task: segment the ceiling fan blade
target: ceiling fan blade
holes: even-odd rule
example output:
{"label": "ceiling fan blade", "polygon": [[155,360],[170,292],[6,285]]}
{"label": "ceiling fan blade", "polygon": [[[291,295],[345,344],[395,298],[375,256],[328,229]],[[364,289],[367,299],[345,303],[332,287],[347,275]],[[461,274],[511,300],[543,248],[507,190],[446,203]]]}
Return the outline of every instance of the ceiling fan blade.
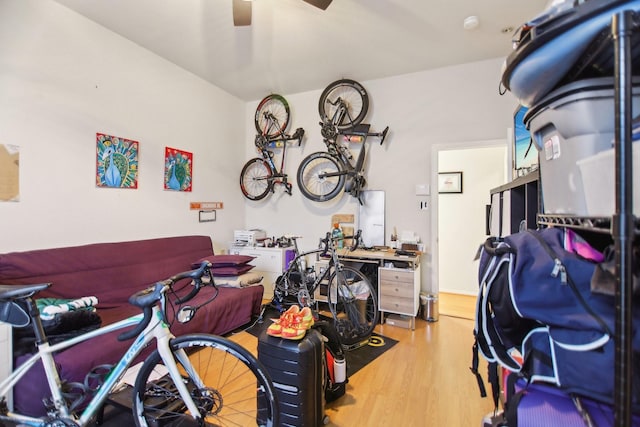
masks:
{"label": "ceiling fan blade", "polygon": [[332,3],[332,0],[302,0],[310,4],[323,10],[326,10],[328,6]]}
{"label": "ceiling fan blade", "polygon": [[251,5],[252,1],[238,0],[233,0],[233,16],[234,26],[246,26],[251,25],[252,9]]}

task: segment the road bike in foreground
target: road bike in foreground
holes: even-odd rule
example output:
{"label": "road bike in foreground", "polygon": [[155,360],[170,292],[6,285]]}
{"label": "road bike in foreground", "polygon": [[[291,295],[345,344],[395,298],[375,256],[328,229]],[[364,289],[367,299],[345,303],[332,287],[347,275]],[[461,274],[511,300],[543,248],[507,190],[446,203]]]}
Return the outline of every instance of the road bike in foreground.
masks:
{"label": "road bike in foreground", "polygon": [[[153,285],[132,295],[128,302],[143,310],[143,313],[55,344],[50,344],[44,330],[38,309],[32,296],[49,287],[49,283],[29,285],[0,285],[0,304],[15,315],[3,320],[16,324],[32,324],[36,339],[37,352],[0,383],[0,425],[51,427],[86,426],[95,422],[109,396],[129,387],[133,416],[136,426],[206,426],[241,425],[278,426],[277,400],[270,377],[260,363],[248,350],[225,338],[207,334],[192,334],[176,337],[171,334],[167,320],[167,310],[176,314],[177,321],[185,323],[191,320],[200,306],[195,307],[183,305],[194,297],[204,287],[213,287],[215,291],[207,303],[216,298],[217,292],[208,262],[203,262],[197,269],[181,273]],[[53,357],[55,353],[81,342],[132,326],[136,327],[119,335],[118,340],[135,339],[116,365],[99,367],[104,375],[97,387],[88,388],[83,402],[71,401],[66,393]],[[23,415],[8,410],[5,398],[14,385],[41,361],[43,365],[52,398],[47,408],[48,416],[41,418]],[[132,388],[121,381],[136,357],[153,339],[157,348],[146,359],[138,371]],[[188,289],[187,295],[178,298],[176,290]]]}

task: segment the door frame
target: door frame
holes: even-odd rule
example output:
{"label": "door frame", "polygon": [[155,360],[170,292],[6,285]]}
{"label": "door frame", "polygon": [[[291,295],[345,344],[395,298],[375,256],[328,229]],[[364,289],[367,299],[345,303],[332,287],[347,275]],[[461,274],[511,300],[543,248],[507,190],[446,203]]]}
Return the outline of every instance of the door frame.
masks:
{"label": "door frame", "polygon": [[[457,143],[445,143],[433,144],[431,148],[431,190],[432,194],[431,201],[431,216],[430,245],[432,254],[431,259],[431,292],[438,295],[440,286],[439,281],[439,223],[438,219],[439,203],[438,204],[439,195],[437,186],[438,180],[439,162],[438,164],[439,152],[444,151],[486,148],[490,147],[505,146],[507,151],[507,159],[511,158],[510,154],[509,138],[499,139],[472,141],[468,141]],[[508,180],[510,168],[507,160],[505,167],[505,178]],[[489,194],[486,199],[489,201]]]}

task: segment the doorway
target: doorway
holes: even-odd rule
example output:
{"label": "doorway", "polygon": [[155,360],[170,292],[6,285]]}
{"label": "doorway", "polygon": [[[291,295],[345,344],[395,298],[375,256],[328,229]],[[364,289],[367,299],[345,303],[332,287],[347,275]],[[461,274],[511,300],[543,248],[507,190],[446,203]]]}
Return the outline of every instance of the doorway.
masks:
{"label": "doorway", "polygon": [[[477,289],[477,262],[474,258],[478,248],[486,237],[486,207],[490,202],[490,190],[507,182],[508,178],[507,140],[489,140],[487,141],[471,141],[466,143],[434,145],[432,151],[432,176],[431,180],[434,184],[432,203],[431,245],[433,249],[432,264],[432,291],[440,295],[440,313],[468,317],[473,314]],[[439,193],[438,186],[439,172],[462,172],[461,192],[447,193]],[[459,313],[468,311],[472,312],[465,315]]]}

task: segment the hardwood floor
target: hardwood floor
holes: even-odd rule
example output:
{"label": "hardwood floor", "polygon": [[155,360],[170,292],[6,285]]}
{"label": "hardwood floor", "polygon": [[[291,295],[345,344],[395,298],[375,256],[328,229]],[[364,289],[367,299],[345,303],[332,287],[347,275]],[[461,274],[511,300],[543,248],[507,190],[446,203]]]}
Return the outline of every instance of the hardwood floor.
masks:
{"label": "hardwood floor", "polygon": [[[326,410],[331,426],[347,427],[356,426],[429,426],[472,427],[481,426],[482,417],[493,410],[491,399],[480,397],[476,381],[470,371],[473,337],[473,322],[467,319],[440,315],[439,320],[431,323],[417,318],[415,331],[387,325],[378,325],[376,331],[381,334],[399,340],[399,343],[350,378],[346,395],[328,405]],[[257,341],[252,335],[243,332],[231,338],[252,351],[256,351]],[[482,359],[480,371],[486,379],[486,364]]]}
{"label": "hardwood floor", "polygon": [[474,296],[443,292],[439,292],[439,311],[440,315],[445,315],[473,320],[475,315],[477,296]]}

